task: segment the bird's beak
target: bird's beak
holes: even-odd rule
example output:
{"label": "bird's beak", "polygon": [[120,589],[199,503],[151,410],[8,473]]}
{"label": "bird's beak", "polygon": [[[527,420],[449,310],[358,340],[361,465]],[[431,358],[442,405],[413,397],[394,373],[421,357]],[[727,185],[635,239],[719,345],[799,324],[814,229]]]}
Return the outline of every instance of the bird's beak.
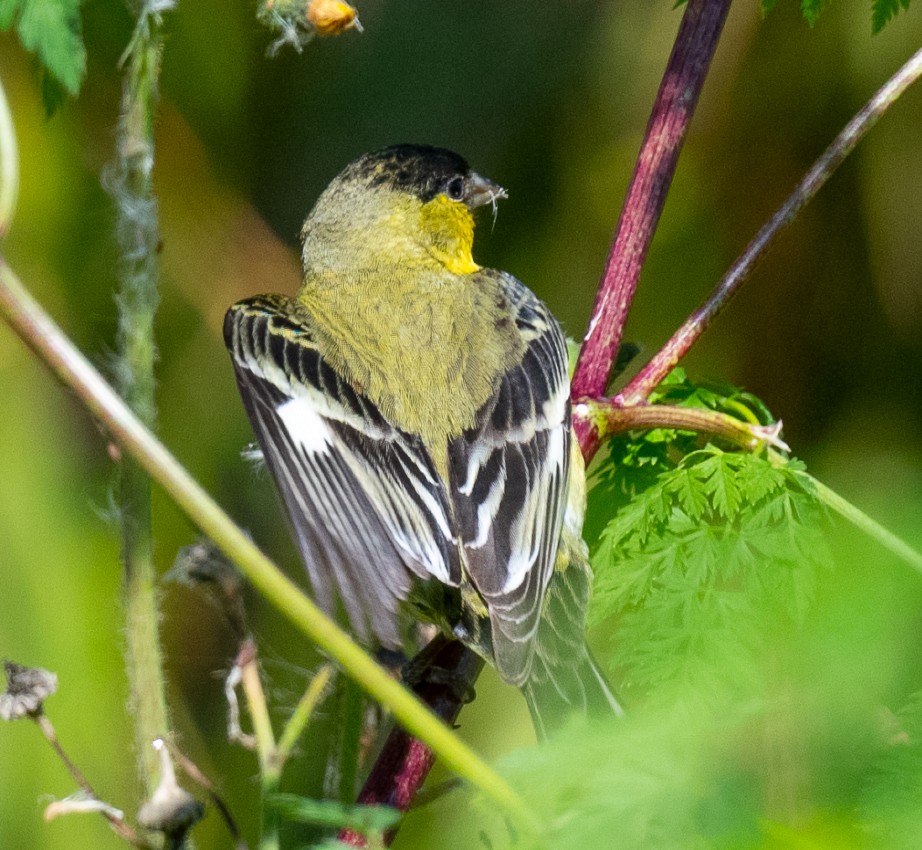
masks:
{"label": "bird's beak", "polygon": [[465,201],[470,210],[486,204],[495,205],[498,200],[507,198],[507,192],[502,187],[477,173],[471,172],[466,181],[466,190]]}

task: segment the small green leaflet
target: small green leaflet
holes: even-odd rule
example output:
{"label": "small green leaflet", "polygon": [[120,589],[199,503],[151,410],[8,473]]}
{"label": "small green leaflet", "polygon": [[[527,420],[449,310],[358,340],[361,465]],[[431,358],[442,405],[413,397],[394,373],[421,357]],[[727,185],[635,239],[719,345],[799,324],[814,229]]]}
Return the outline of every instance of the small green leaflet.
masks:
{"label": "small green leaflet", "polygon": [[36,54],[46,78],[43,82],[46,106],[55,99],[55,88],[62,89],[70,95],[77,95],[86,72],[86,53],[82,38],[82,30],[80,16],[80,0],[0,0],[0,29],[7,30],[14,26],[25,49]]}

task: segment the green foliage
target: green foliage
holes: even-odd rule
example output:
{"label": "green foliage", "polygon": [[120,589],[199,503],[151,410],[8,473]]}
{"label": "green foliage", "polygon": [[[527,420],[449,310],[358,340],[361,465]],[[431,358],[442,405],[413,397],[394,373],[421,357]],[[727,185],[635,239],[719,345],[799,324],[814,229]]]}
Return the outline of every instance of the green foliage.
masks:
{"label": "green foliage", "polygon": [[[661,430],[611,441],[606,459],[595,469],[589,507],[601,532],[592,553],[596,582],[590,615],[594,624],[603,621],[611,640],[612,666],[628,706],[628,718],[603,724],[574,723],[545,747],[516,753],[503,764],[507,775],[534,810],[544,814],[550,830],[534,846],[580,849],[610,846],[614,835],[620,848],[764,848],[785,837],[792,799],[808,821],[822,804],[823,765],[833,760],[841,742],[830,737],[827,750],[811,751],[830,718],[845,709],[839,695],[798,667],[805,648],[817,641],[809,633],[811,607],[820,575],[829,576],[826,514],[801,463],[721,449],[690,433]],[[695,385],[678,369],[659,389],[654,401],[727,412],[756,423],[771,422],[771,414],[757,398],[726,385]],[[818,847],[851,846],[861,827],[853,809],[857,793],[838,802],[843,814],[829,827],[818,816],[808,829]],[[904,811],[913,811],[907,790],[894,821],[885,810],[877,833],[900,826]],[[861,739],[869,716],[865,710],[840,731],[851,740]],[[901,763],[891,774],[895,785],[906,769]]]}
{"label": "green foliage", "polygon": [[593,560],[597,580],[591,612],[592,621],[615,618],[612,642],[627,685],[647,689],[680,680],[700,694],[710,692],[718,678],[724,687],[752,689],[757,683],[760,667],[755,663],[769,635],[783,622],[799,624],[812,598],[818,570],[826,561],[821,529],[822,509],[795,461],[780,467],[759,456],[727,453],[712,447],[688,454],[671,469],[665,469],[614,516],[604,532]]}
{"label": "green foliage", "polygon": [[885,850],[910,850],[922,846],[922,807],[918,804],[922,796],[922,692],[917,692],[897,715],[888,736],[889,740],[883,750],[863,796],[861,810],[866,831],[873,839],[873,846]]}
{"label": "green foliage", "polygon": [[561,850],[617,847],[621,850],[706,850],[756,848],[760,838],[758,786],[753,774],[726,757],[745,735],[742,725],[721,723],[714,715],[671,710],[632,715],[619,722],[595,725],[580,723],[568,727],[546,746],[517,752],[504,761],[504,771],[534,810],[541,813],[550,830],[535,840],[511,845],[517,848],[550,847]]}
{"label": "green foliage", "polygon": [[[268,804],[289,820],[306,823],[337,830],[349,829],[367,836],[370,846],[383,846],[382,839],[385,832],[396,826],[402,816],[401,812],[386,806],[345,805],[335,801],[314,799],[291,794],[276,794],[267,799]],[[324,846],[343,846],[334,841]]]}
{"label": "green foliage", "polygon": [[83,43],[80,10],[81,0],[0,0],[0,29],[7,30],[14,26],[25,49],[36,54],[43,72],[42,88],[46,109],[51,113],[66,93],[73,96],[78,93],[86,72],[86,51]]}
{"label": "green foliage", "polygon": [[[822,508],[799,462],[777,463],[763,456],[721,450],[693,434],[663,429],[610,442],[608,458],[594,471],[588,523],[596,581],[590,613],[591,622],[611,621],[611,642],[625,688],[646,692],[668,683],[683,683],[690,695],[713,694],[719,681],[721,691],[757,689],[761,669],[757,660],[778,623],[799,624],[812,599],[819,569],[828,561],[822,534]],[[695,385],[679,368],[661,386],[651,401],[725,412],[753,422],[770,423],[772,415],[755,396],[722,384]]]}
{"label": "green foliage", "polygon": [[872,31],[875,33],[879,32],[901,9],[908,10],[910,4],[910,0],[873,0],[872,5]]}
{"label": "green foliage", "polygon": [[801,0],[801,11],[805,19],[810,26],[814,25],[818,19],[825,5],[826,0]]}
{"label": "green foliage", "polygon": [[[876,34],[902,9],[908,10],[911,0],[872,0],[872,32]],[[826,0],[801,0],[801,11],[804,18],[811,27],[817,22],[826,4]],[[761,0],[761,8],[764,16],[777,6],[777,0]]]}
{"label": "green foliage", "polygon": [[[654,429],[632,439],[618,439],[610,442],[605,459],[591,470],[592,495],[589,501],[585,525],[585,536],[591,547],[595,546],[615,512],[656,481],[659,474],[675,468],[677,460],[705,446],[707,440],[698,434],[670,429]],[[650,402],[715,411],[728,414],[754,424],[770,424],[774,421],[770,412],[756,396],[730,385],[716,382],[695,383],[689,380],[682,367],[673,370],[650,397]]]}

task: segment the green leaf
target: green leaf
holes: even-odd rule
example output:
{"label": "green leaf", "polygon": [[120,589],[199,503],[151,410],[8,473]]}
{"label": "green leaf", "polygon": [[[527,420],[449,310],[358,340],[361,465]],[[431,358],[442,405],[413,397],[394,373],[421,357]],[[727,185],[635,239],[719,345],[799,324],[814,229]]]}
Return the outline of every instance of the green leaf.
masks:
{"label": "green leaf", "polygon": [[[816,496],[802,484],[799,463],[776,468],[767,458],[708,447],[688,454],[675,465],[660,463],[652,483],[647,479],[609,521],[592,556],[596,579],[590,614],[591,622],[612,621],[613,664],[623,672],[626,685],[648,692],[668,683],[683,683],[689,694],[750,693],[759,686],[760,658],[777,628],[789,629],[801,622],[812,601],[819,571],[828,561],[822,532],[823,510]],[[630,490],[631,468],[622,468],[623,490]],[[631,457],[631,452],[620,450],[620,457]]]}
{"label": "green leaf", "polygon": [[335,801],[313,799],[291,794],[276,794],[268,797],[268,803],[288,819],[336,829],[350,829],[363,833],[381,833],[397,825],[403,814],[397,810],[384,806],[345,805]]}
{"label": "green leaf", "polygon": [[810,26],[813,26],[817,21],[825,5],[826,0],[801,0],[801,11],[804,18]]}
{"label": "green leaf", "polygon": [[0,0],[0,29],[9,29],[15,24],[21,43],[25,49],[36,54],[44,72],[49,76],[48,82],[43,84],[43,94],[46,104],[55,102],[56,96],[53,87],[58,86],[71,95],[77,95],[84,77],[86,68],[86,53],[82,38],[80,15],[80,0]]}
{"label": "green leaf", "polygon": [[910,0],[872,0],[872,32],[875,34],[881,31],[888,22],[897,15],[900,9],[908,10],[910,4]]}
{"label": "green leaf", "polygon": [[922,796],[922,692],[917,692],[896,716],[891,715],[887,723],[888,742],[882,748],[873,772],[864,790],[859,808],[864,829],[872,839],[874,847],[883,850],[916,850],[922,840],[922,807],[918,804]]}

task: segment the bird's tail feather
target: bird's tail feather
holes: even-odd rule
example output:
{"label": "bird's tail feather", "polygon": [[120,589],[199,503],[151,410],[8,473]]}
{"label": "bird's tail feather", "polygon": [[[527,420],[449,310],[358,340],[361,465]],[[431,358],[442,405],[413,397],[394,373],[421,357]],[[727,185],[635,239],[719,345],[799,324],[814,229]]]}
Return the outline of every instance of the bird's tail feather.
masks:
{"label": "bird's tail feather", "polygon": [[544,659],[537,659],[529,679],[522,689],[539,739],[548,739],[571,715],[578,714],[592,716],[622,716],[624,711],[585,643],[574,657],[559,656],[550,666]]}
{"label": "bird's tail feather", "polygon": [[565,568],[556,570],[545,602],[546,606],[536,638],[534,659],[529,677],[522,689],[539,738],[546,739],[571,715],[578,714],[593,716],[621,716],[623,710],[585,642],[585,612],[590,590],[591,571],[584,557],[571,557]]}

